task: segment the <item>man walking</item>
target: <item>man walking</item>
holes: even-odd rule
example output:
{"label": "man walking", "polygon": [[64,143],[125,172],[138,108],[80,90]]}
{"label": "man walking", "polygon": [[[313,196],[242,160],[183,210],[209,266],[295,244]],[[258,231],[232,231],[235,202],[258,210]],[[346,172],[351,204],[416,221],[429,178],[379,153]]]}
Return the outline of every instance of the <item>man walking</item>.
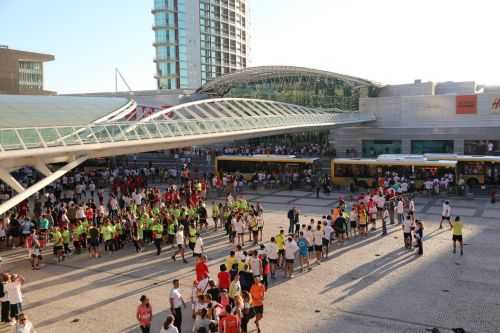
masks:
{"label": "man walking", "polygon": [[173,287],[170,292],[170,297],[169,297],[171,313],[174,315],[174,326],[177,327],[179,333],[181,333],[182,325],[182,307],[186,309],[186,305],[181,293],[179,286],[179,280],[174,278],[173,283]]}
{"label": "man walking", "polygon": [[289,220],[289,226],[288,233],[291,234],[298,232],[299,217],[299,213],[296,207],[293,207],[293,208],[289,210],[287,216]]}
{"label": "man walking", "polygon": [[439,229],[442,229],[442,225],[443,221],[447,220],[450,226],[450,228],[452,228],[451,217],[451,206],[449,202],[449,201],[446,200],[443,204],[442,209],[442,216]]}

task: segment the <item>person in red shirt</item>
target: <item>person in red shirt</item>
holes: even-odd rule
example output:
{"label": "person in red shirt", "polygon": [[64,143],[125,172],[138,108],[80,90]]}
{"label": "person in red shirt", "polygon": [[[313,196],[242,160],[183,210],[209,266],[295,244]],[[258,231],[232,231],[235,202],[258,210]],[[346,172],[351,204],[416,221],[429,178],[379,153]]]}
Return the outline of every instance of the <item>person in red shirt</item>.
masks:
{"label": "person in red shirt", "polygon": [[86,217],[89,222],[92,223],[94,222],[94,212],[92,208],[91,207],[87,207],[86,211],[85,212]]}
{"label": "person in red shirt", "polygon": [[227,268],[225,264],[221,264],[220,267],[220,271],[217,276],[218,278],[218,286],[220,289],[224,289],[228,290],[229,289],[231,280],[230,279],[230,274],[231,273],[227,272]]}
{"label": "person in red shirt", "polygon": [[231,311],[232,309],[230,305],[227,305],[225,310],[227,314],[219,320],[219,332],[224,333],[239,333],[240,331],[240,321],[238,317]]}
{"label": "person in red shirt", "polygon": [[152,318],[152,308],[149,302],[149,299],[144,295],[143,294],[140,298],[140,304],[137,309],[136,317],[139,323],[139,327],[140,327],[142,333],[149,333],[150,331],[151,324]]}
{"label": "person in red shirt", "polygon": [[209,276],[209,272],[208,267],[207,260],[206,256],[202,255],[199,259],[195,266],[196,276],[196,280],[199,281],[200,281]]}

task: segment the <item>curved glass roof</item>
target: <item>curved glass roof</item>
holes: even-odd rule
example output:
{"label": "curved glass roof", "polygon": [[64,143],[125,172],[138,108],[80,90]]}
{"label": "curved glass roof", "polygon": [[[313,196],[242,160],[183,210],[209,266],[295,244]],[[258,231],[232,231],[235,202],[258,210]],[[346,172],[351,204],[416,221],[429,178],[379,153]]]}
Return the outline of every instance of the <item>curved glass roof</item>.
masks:
{"label": "curved glass roof", "polygon": [[368,80],[336,73],[307,68],[286,66],[265,66],[249,68],[226,75],[209,82],[200,88],[197,93],[204,94],[215,97],[251,98],[271,100],[324,109],[339,109],[347,111],[357,110],[360,97],[374,96],[381,85]]}
{"label": "curved glass roof", "polygon": [[207,83],[198,90],[200,92],[210,93],[215,92],[221,93],[229,87],[235,84],[255,82],[272,78],[285,77],[289,76],[316,77],[338,79],[346,82],[353,87],[365,86],[382,87],[383,85],[373,81],[337,73],[326,71],[302,67],[288,66],[259,66],[257,67],[249,67],[240,71],[225,75],[215,79]]}
{"label": "curved glass roof", "polygon": [[0,128],[12,128],[42,126],[40,127],[51,126],[86,125],[98,121],[115,112],[127,107],[132,102],[127,98],[89,97],[61,96],[41,96],[19,95],[0,95]]}

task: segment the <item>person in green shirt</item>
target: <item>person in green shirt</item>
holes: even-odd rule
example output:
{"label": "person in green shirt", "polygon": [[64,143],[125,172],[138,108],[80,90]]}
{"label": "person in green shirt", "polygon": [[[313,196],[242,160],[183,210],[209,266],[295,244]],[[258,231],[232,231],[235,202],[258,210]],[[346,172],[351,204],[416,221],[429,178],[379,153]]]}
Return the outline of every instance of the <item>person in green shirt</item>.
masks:
{"label": "person in green shirt", "polygon": [[83,220],[81,223],[80,244],[81,243],[81,248],[86,249],[87,247],[87,236],[89,227],[89,223],[87,219],[83,219]]}
{"label": "person in green shirt", "polygon": [[218,223],[220,219],[220,213],[219,206],[214,202],[212,202],[212,216],[214,223],[215,227],[215,231],[217,231]]}
{"label": "person in green shirt", "polygon": [[107,219],[104,224],[101,228],[101,232],[103,240],[105,244],[105,251],[109,251],[113,252],[114,251],[113,240],[114,228],[110,223],[109,219]]}
{"label": "person in green shirt", "polygon": [[456,216],[454,221],[452,224],[452,231],[453,237],[452,235],[453,247],[453,253],[456,253],[456,242],[458,241],[460,245],[460,255],[463,256],[463,224],[461,221],[460,216]]}
{"label": "person in green shirt", "polygon": [[62,262],[64,259],[64,253],[63,249],[64,241],[61,233],[58,227],[54,227],[56,228],[53,228],[51,233],[54,246],[53,247],[54,255],[56,258],[58,263]]}
{"label": "person in green shirt", "polygon": [[63,241],[64,253],[67,255],[71,253],[71,251],[69,247],[69,245],[71,238],[71,234],[67,227],[65,226],[64,226],[61,234]]}
{"label": "person in green shirt", "polygon": [[155,246],[157,250],[157,255],[159,256],[161,253],[161,244],[163,233],[163,226],[158,219],[152,227],[153,237]]}
{"label": "person in green shirt", "polygon": [[193,221],[191,221],[189,227],[188,231],[189,237],[189,248],[193,251],[196,243],[197,237],[197,230]]}
{"label": "person in green shirt", "polygon": [[177,230],[178,223],[176,219],[172,219],[168,225],[167,229],[168,237],[168,243],[171,244],[172,249],[174,246],[175,235]]}
{"label": "person in green shirt", "polygon": [[154,223],[154,220],[147,214],[145,214],[143,218],[144,225],[143,223],[144,229],[144,241],[146,244],[152,242],[152,227]]}

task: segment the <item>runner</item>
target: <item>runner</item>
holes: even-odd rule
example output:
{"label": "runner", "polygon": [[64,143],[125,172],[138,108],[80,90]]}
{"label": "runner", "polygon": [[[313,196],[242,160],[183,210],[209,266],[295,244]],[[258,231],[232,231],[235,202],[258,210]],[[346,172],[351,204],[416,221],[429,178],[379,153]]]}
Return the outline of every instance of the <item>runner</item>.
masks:
{"label": "runner", "polygon": [[296,243],[291,236],[289,236],[286,243],[285,248],[285,256],[286,264],[285,273],[285,277],[289,278],[293,278],[293,274],[295,258],[299,248],[298,247]]}
{"label": "runner", "polygon": [[318,224],[313,234],[313,239],[314,249],[316,257],[316,262],[319,266],[320,265],[322,257],[323,247],[323,239],[324,233],[321,227],[321,224]]}
{"label": "runner", "polygon": [[451,206],[448,200],[447,200],[443,203],[442,208],[442,215],[440,223],[439,229],[442,229],[442,224],[445,220],[449,223],[450,227],[450,229],[453,228],[451,221]]}
{"label": "runner", "polygon": [[260,333],[261,331],[259,322],[262,320],[264,312],[264,300],[266,288],[261,282],[259,277],[255,277],[254,283],[250,289],[250,293],[252,297],[252,304],[253,310],[255,314],[255,324],[257,328],[257,332]]}
{"label": "runner", "polygon": [[176,234],[176,239],[177,249],[175,253],[171,257],[174,262],[176,261],[176,257],[179,253],[181,255],[183,262],[183,263],[187,263],[187,260],[185,259],[184,240],[184,233],[183,226],[180,226],[179,229]]}
{"label": "runner", "polygon": [[463,224],[461,221],[460,216],[456,216],[454,221],[452,225],[452,230],[453,238],[452,236],[453,246],[453,253],[456,253],[456,242],[459,242],[460,246],[460,255],[463,256]]}
{"label": "runner", "polygon": [[302,273],[304,269],[304,265],[307,270],[311,270],[310,264],[309,261],[309,245],[307,239],[304,238],[304,234],[302,230],[299,233],[299,238],[297,242],[297,245],[299,249],[299,257],[301,269]]}

